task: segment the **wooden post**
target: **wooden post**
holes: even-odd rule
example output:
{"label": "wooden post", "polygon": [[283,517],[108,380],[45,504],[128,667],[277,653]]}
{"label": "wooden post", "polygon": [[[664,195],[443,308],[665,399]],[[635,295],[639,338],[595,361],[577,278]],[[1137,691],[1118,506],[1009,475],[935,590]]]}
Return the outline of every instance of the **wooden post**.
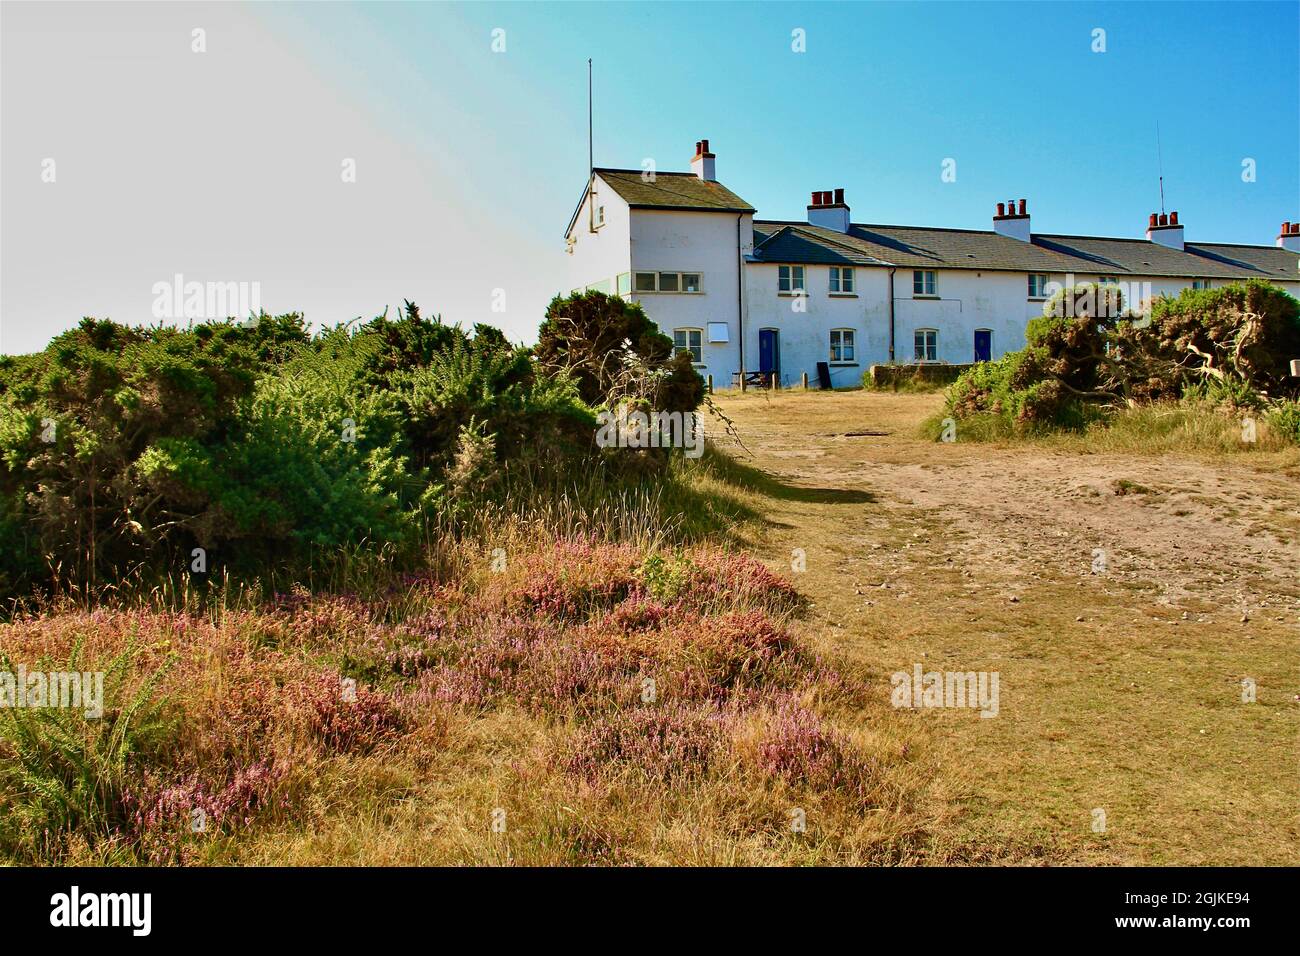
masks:
{"label": "wooden post", "polygon": [[1300,377],[1300,358],[1291,360],[1290,364],[1291,374],[1294,377]]}
{"label": "wooden post", "polygon": [[775,370],[771,373],[770,390],[774,393],[776,392],[778,385],[778,374]]}
{"label": "wooden post", "polygon": [[707,388],[708,394],[714,394],[713,377],[711,373],[707,375]]}
{"label": "wooden post", "polygon": [[746,383],[745,374],[743,370],[741,370],[739,378],[739,387],[741,392],[744,393],[746,390]]}
{"label": "wooden post", "polygon": [[801,384],[802,390],[807,391],[808,389],[808,374],[805,370],[801,376]]}

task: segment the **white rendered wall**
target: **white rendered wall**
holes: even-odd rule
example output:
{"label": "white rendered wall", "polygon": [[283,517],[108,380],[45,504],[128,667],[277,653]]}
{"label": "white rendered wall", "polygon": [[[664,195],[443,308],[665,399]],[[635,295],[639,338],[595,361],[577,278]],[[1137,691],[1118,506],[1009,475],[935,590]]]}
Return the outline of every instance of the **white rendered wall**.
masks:
{"label": "white rendered wall", "polygon": [[[740,231],[741,255],[753,253],[752,215],[744,214],[633,209],[631,213],[631,270],[635,271],[697,272],[701,277],[701,293],[633,293],[632,300],[638,302],[663,333],[671,336],[676,328],[695,328],[703,331],[703,363],[696,367],[702,376],[712,375],[716,388],[728,387],[732,372],[739,368],[739,315],[737,299],[737,217],[741,216]],[[708,323],[727,323],[729,341],[725,344],[709,344]]]}

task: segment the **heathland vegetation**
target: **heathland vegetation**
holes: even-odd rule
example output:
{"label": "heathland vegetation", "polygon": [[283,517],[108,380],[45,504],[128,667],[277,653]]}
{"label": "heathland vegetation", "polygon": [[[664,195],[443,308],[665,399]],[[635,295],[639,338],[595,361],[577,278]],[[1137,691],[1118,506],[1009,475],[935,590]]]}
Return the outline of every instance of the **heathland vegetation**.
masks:
{"label": "heathland vegetation", "polygon": [[[717,547],[753,516],[714,455],[692,462],[665,448],[597,448],[596,413],[614,403],[688,413],[707,401],[699,377],[636,306],[593,292],[551,302],[536,349],[517,348],[490,326],[467,330],[423,317],[409,302],[402,316],[310,332],[297,314],[169,330],[87,319],[36,354],[0,359],[0,589],[6,602],[0,670],[9,675],[104,674],[102,716],[58,705],[8,681],[0,714],[0,858],[14,863],[383,860],[387,840],[410,841],[396,856],[422,862],[607,862],[676,859],[898,858],[913,842],[862,838],[855,819],[867,805],[906,812],[908,793],[882,784],[881,761],[829,720],[834,708],[862,697],[865,686],[817,659],[788,629],[803,603],[792,587],[756,561]],[[833,846],[790,845],[793,806],[843,820]],[[349,846],[312,844],[317,833],[348,833]]]}
{"label": "heathland vegetation", "polygon": [[1059,291],[1045,303],[1042,316],[1028,323],[1025,348],[971,368],[949,389],[946,412],[926,424],[934,435],[942,436],[945,418],[952,421],[962,440],[1040,437],[1069,433],[1138,432],[1161,444],[1172,432],[1180,443],[1205,448],[1300,443],[1300,377],[1291,376],[1289,361],[1300,357],[1300,303],[1276,286],[1255,280],[1216,288],[1184,291],[1176,298],[1158,297],[1136,312],[1123,302],[1119,286],[1083,284]]}

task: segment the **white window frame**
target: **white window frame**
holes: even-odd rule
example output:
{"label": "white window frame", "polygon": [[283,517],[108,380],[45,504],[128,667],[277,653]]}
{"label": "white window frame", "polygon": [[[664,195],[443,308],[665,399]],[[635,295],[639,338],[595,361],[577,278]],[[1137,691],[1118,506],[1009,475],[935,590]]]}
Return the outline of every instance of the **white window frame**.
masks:
{"label": "white window frame", "polygon": [[1119,277],[1107,275],[1107,276],[1098,276],[1098,285],[1116,285],[1120,284]]}
{"label": "white window frame", "polygon": [[[1028,298],[1032,300],[1044,299],[1047,298],[1046,289],[1049,279],[1048,274],[1042,274],[1030,273],[1028,276]],[[1035,285],[1035,279],[1040,280],[1036,290]]]}
{"label": "white window frame", "polygon": [[[633,285],[632,289],[633,293],[649,293],[658,291],[658,272],[642,270],[633,270]],[[645,276],[652,276],[652,288],[644,289],[640,287],[640,279]]]}
{"label": "white window frame", "polygon": [[[938,298],[937,283],[937,270],[913,270],[913,298]],[[919,283],[922,291],[916,291]]]}
{"label": "white window frame", "polygon": [[[830,365],[856,365],[856,330],[851,328],[834,328],[829,331],[830,341]],[[838,339],[839,357],[836,357],[837,343]],[[847,342],[844,340],[847,335]]]}
{"label": "white window frame", "polygon": [[605,208],[603,204],[596,206],[595,219],[595,228],[598,229],[602,227],[605,223]]}
{"label": "white window frame", "polygon": [[[679,273],[679,290],[681,294],[688,295],[692,295],[703,294],[703,274],[700,272],[692,272],[688,271]],[[685,289],[686,284],[685,280],[688,275],[696,277],[696,289],[692,290]]]}
{"label": "white window frame", "polygon": [[855,295],[854,267],[832,266],[829,271],[829,292],[833,295]]}
{"label": "white window frame", "polygon": [[1192,287],[1193,290],[1207,290],[1211,288],[1211,280],[1207,278],[1193,280]]}
{"label": "white window frame", "polygon": [[[704,333],[703,329],[694,327],[673,328],[674,352],[688,352],[691,356],[693,365],[703,365],[703,353]],[[678,345],[677,339],[679,332],[685,335],[686,346]],[[691,341],[692,333],[696,338],[696,344],[692,345]]]}
{"label": "white window frame", "polygon": [[[805,265],[785,264],[778,266],[778,293],[785,295],[797,295],[806,294],[806,270]],[[798,285],[795,284],[796,269],[798,276]],[[782,276],[782,270],[786,270],[786,276]]]}
{"label": "white window frame", "polygon": [[[916,328],[914,332],[914,361],[918,363],[938,362],[938,349],[937,345],[938,329],[932,328]],[[921,355],[917,356],[917,336],[922,336]]]}

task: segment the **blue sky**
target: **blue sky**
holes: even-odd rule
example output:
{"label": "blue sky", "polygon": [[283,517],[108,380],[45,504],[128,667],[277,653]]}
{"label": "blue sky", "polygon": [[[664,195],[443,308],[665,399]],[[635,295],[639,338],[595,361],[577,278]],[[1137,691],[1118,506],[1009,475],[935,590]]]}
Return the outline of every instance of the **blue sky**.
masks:
{"label": "blue sky", "polygon": [[[264,307],[333,323],[412,299],[452,321],[489,321],[530,342],[547,300],[565,281],[562,232],[582,189],[586,165],[586,58],[596,61],[595,164],[636,168],[649,156],[661,170],[687,169],[695,140],[710,139],[722,181],[770,218],[802,218],[811,190],[845,187],[855,221],[986,228],[997,200],[1027,197],[1036,232],[1137,236],[1158,204],[1156,124],[1160,124],[1167,209],[1178,209],[1189,239],[1271,244],[1282,219],[1300,219],[1300,22],[1294,3],[447,4],[443,3],[98,4],[76,13],[80,39],[69,40],[67,12],[5,8],[1,350],[26,352],[85,314],[148,322],[152,282],[182,270],[188,279],[259,279]],[[47,85],[13,83],[20,70],[60,51],[70,76]],[[42,189],[29,174],[41,156],[62,154],[59,185]],[[207,24],[209,49],[203,58],[186,49],[190,26]],[[339,186],[339,157],[357,158],[358,183]],[[504,315],[488,311],[496,288],[509,293]],[[941,181],[942,162],[956,160],[956,182]],[[792,52],[794,29],[806,32],[806,53]],[[88,220],[116,228],[79,238]],[[496,28],[505,29],[505,53],[490,49]],[[1256,163],[1256,182],[1242,181],[1242,161]],[[1096,28],[1105,29],[1105,53],[1092,52]]]}

